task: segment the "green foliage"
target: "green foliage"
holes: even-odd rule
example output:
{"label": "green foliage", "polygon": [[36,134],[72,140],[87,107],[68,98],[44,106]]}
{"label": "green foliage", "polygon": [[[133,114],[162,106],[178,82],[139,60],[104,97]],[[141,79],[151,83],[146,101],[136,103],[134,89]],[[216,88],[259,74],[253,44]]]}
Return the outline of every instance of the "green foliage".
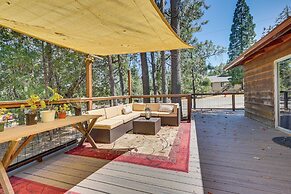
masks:
{"label": "green foliage", "polygon": [[[83,97],[86,93],[86,86],[85,55],[81,53],[66,49],[38,40],[29,37],[4,28],[0,28],[0,78],[1,82],[0,87],[0,100],[22,100],[26,99],[32,94],[38,94],[42,98],[47,98],[49,94],[46,87],[58,88],[58,92],[66,98],[75,97]],[[195,84],[198,92],[208,91],[209,83],[205,78],[207,74],[209,65],[207,61],[209,57],[223,53],[225,49],[219,46],[215,45],[210,41],[199,42],[195,37],[195,33],[202,30],[202,26],[207,24],[208,21],[203,19],[204,12],[210,7],[206,5],[205,0],[182,0],[179,6],[180,12],[180,37],[195,48],[181,51],[182,91],[184,93],[192,93],[192,82],[195,78]],[[115,95],[121,95],[122,81],[124,86],[123,92],[127,93],[127,70],[130,69],[132,74],[133,95],[137,95],[142,94],[142,88],[140,62],[138,55],[134,54],[130,55],[120,55],[120,64],[117,56],[112,56],[113,75],[115,86]],[[110,94],[107,59],[96,59],[93,65],[93,96],[109,96]],[[160,94],[161,86],[161,62],[159,53],[155,53],[156,67],[156,78],[158,90]],[[170,83],[170,52],[165,52],[167,75],[167,83]],[[166,10],[166,18],[170,15],[169,10]],[[171,87],[171,84],[167,84],[168,92]],[[194,79],[192,74],[194,68]]]}
{"label": "green foliage", "polygon": [[280,91],[290,91],[291,89],[291,59],[288,59],[283,61],[279,63],[278,62],[279,75]]}
{"label": "green foliage", "polygon": [[[251,14],[250,13],[248,5],[247,5],[245,0],[238,0],[236,6],[235,13],[234,11],[233,23],[231,27],[231,33],[229,38],[230,42],[228,50],[229,61],[233,61],[236,58],[243,52],[251,46],[255,41],[255,37],[256,35],[254,29],[255,29],[255,25],[253,22],[253,18]],[[243,69],[239,67],[238,67],[229,71],[229,75],[233,77],[231,81],[231,82],[234,86],[234,84],[242,83],[243,79]]]}
{"label": "green foliage", "polygon": [[224,67],[227,65],[223,63],[220,63],[222,64],[212,67],[214,66],[208,66],[209,71],[208,74],[210,76],[223,76],[223,77],[228,75],[226,71],[225,72]]}
{"label": "green foliage", "polygon": [[291,16],[291,6],[286,5],[284,9],[282,11],[278,16],[276,19],[275,23],[274,25],[270,25],[269,27],[264,28],[262,35],[264,36],[266,35],[277,26],[279,25],[284,21]]}

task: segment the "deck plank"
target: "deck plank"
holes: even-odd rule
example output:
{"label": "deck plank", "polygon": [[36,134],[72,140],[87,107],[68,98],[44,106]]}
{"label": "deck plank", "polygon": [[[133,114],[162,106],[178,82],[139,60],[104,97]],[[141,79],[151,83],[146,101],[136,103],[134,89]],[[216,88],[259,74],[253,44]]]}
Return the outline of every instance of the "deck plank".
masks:
{"label": "deck plank", "polygon": [[[272,140],[273,137],[287,136],[287,135],[279,131],[244,117],[243,111],[230,112],[220,111],[195,112],[193,123],[196,126],[199,151],[199,159],[201,164],[201,168],[204,190],[205,193],[213,193],[214,189],[237,193],[291,193],[291,162],[290,164],[291,156],[290,149],[276,144]],[[197,155],[191,155],[190,161],[197,160]]]}
{"label": "deck plank", "polygon": [[[22,178],[26,178],[40,182],[45,184],[52,185],[72,191],[83,193],[156,193],[192,193],[203,194],[203,189],[199,160],[194,159],[190,162],[192,166],[188,173],[151,167],[123,162],[105,160],[68,154],[59,154],[33,166],[25,169],[20,173],[16,175]],[[191,150],[191,154],[199,158],[198,154],[196,136],[196,132],[193,130],[191,137],[191,142],[190,146]],[[217,193],[228,193],[220,190],[216,190]]]}

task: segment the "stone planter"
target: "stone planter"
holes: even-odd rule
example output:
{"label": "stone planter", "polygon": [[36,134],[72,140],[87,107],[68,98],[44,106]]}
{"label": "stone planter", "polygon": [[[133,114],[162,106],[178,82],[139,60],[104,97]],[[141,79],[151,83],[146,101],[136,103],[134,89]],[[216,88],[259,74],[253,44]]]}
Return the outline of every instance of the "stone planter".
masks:
{"label": "stone planter", "polygon": [[45,123],[48,122],[54,121],[55,120],[55,116],[56,112],[55,110],[45,110],[47,111],[43,111],[39,112],[41,113],[41,121]]}
{"label": "stone planter", "polygon": [[32,113],[34,114],[26,114],[26,125],[33,125],[37,124],[36,113]]}

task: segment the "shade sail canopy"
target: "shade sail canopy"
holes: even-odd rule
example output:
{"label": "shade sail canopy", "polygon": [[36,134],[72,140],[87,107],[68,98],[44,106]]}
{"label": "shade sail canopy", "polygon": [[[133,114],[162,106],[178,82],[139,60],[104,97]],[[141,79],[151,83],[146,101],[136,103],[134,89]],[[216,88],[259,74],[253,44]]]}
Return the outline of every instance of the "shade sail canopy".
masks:
{"label": "shade sail canopy", "polygon": [[188,48],[192,48],[185,43],[176,35],[158,9],[153,0],[42,0],[0,0],[0,25],[16,31],[57,45],[63,47],[69,48],[89,54],[104,55],[121,54],[143,52]]}

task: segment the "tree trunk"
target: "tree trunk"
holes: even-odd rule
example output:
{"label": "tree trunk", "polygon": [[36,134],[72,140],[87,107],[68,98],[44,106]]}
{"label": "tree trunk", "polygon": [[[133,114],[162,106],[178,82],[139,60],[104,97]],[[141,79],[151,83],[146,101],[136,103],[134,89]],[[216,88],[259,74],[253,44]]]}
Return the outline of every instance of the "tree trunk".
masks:
{"label": "tree trunk", "polygon": [[45,45],[43,44],[45,44],[42,40],[42,47],[41,45],[42,51],[42,56],[43,72],[44,78],[45,92],[46,98],[48,94],[48,87],[47,89],[48,85],[48,79],[47,70],[47,66],[45,52]]}
{"label": "tree trunk", "polygon": [[118,70],[120,83],[121,95],[123,96],[125,94],[124,89],[124,82],[123,78],[124,80],[123,75],[124,71],[123,70],[122,63],[120,55],[118,55]]}
{"label": "tree trunk", "polygon": [[[149,76],[147,60],[147,54],[145,53],[140,53],[141,62],[142,72],[142,77],[143,91],[143,95],[148,95],[150,94],[149,85]],[[143,101],[147,103],[148,102],[150,102],[150,99],[148,98],[144,98]]]}
{"label": "tree trunk", "polygon": [[[165,52],[163,51],[161,51],[161,69],[162,73],[161,71],[162,84],[161,88],[162,90],[162,94],[167,94],[167,86],[166,73],[167,75],[166,67]],[[167,98],[163,98],[163,102],[165,103],[167,102]]]}
{"label": "tree trunk", "polygon": [[[152,80],[154,95],[157,95],[157,91],[156,78],[156,68],[155,57],[154,52],[151,52],[151,57],[152,73]],[[153,98],[155,99],[155,102],[157,102],[157,98]]]}
{"label": "tree trunk", "polygon": [[46,48],[45,46],[46,54],[46,59],[48,70],[47,74],[48,84],[50,87],[54,87],[53,80],[54,73],[53,70],[52,55],[52,48],[51,44],[47,43],[46,44]]}
{"label": "tree trunk", "polygon": [[[171,84],[172,94],[180,94],[181,92],[181,73],[180,58],[180,54],[178,50],[172,50],[171,53]],[[179,35],[180,31],[179,27],[179,8],[180,0],[171,0],[171,25],[175,32]],[[179,102],[179,98],[173,98],[172,101],[175,102]]]}
{"label": "tree trunk", "polygon": [[[113,70],[112,61],[112,57],[110,56],[108,56],[108,60],[109,74],[109,78],[110,90],[110,94],[111,96],[115,96],[115,90],[114,83]],[[113,100],[113,105],[116,105],[116,100]]]}
{"label": "tree trunk", "polygon": [[[161,85],[162,94],[167,94],[167,86],[166,73],[167,75],[166,69],[166,65],[165,52],[163,51],[160,52],[161,56],[161,72],[162,76],[161,74],[162,87]],[[160,0],[159,7],[161,12],[164,13],[165,0]],[[167,98],[163,98],[163,102],[165,103],[167,102]]]}

